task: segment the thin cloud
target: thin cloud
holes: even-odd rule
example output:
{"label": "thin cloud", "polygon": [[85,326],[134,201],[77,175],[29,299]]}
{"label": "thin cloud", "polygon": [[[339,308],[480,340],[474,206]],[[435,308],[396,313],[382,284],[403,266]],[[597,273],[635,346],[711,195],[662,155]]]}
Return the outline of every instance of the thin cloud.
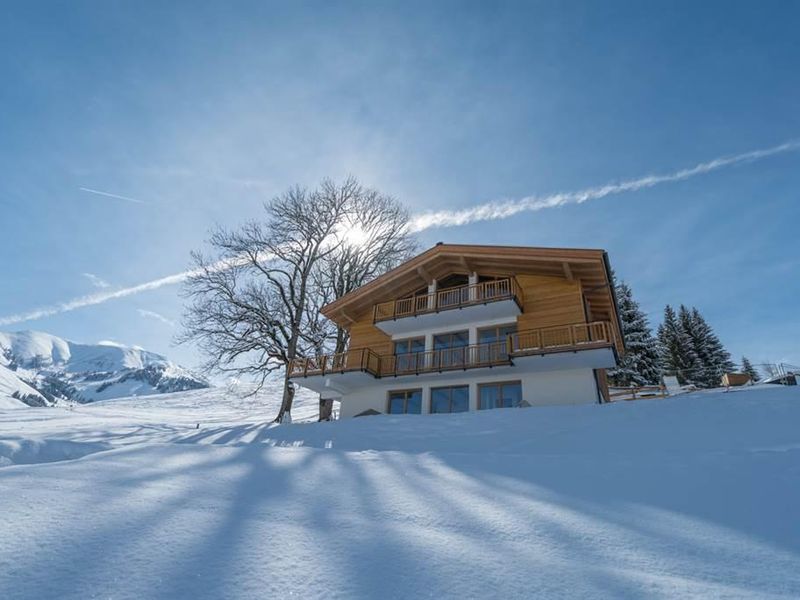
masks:
{"label": "thin cloud", "polygon": [[[130,287],[82,296],[68,301],[0,318],[0,326],[9,325],[43,318],[89,306],[101,304],[111,300],[118,299],[167,286],[181,283],[193,275],[201,273],[201,269],[191,269]],[[231,268],[237,261],[221,260],[208,267],[212,270],[222,270]]]}
{"label": "thin cloud", "polygon": [[79,187],[79,190],[94,194],[126,201],[133,203],[142,204],[146,204],[146,202],[142,200],[138,199],[102,191],[84,187]]}
{"label": "thin cloud", "polygon": [[86,272],[81,274],[86,278],[97,288],[104,289],[110,287],[110,284],[95,274]]}
{"label": "thin cloud", "polygon": [[[653,175],[573,192],[568,192],[542,197],[532,196],[513,201],[491,202],[458,211],[440,211],[424,213],[411,219],[410,231],[417,232],[436,227],[453,227],[481,221],[495,220],[509,217],[522,212],[536,211],[568,204],[578,204],[616,194],[632,192],[666,183],[681,181],[741,163],[755,161],[779,154],[800,149],[800,140],[792,140],[777,146],[728,157],[722,157],[668,174]],[[38,319],[163,287],[181,283],[198,271],[188,270],[130,287],[108,292],[101,292],[24,313],[0,317],[0,326]],[[220,269],[228,268],[233,264],[229,261],[220,261],[211,268]],[[107,193],[81,188],[88,191],[105,195]]]}
{"label": "thin cloud", "polygon": [[161,322],[171,327],[175,327],[176,323],[173,321],[154,311],[143,309],[137,309],[137,312],[143,317],[153,319]]}
{"label": "thin cloud", "polygon": [[433,228],[460,226],[476,222],[507,218],[522,212],[530,212],[572,204],[578,204],[616,194],[631,192],[653,187],[661,184],[681,181],[740,163],[756,161],[775,155],[800,149],[800,140],[794,140],[770,148],[757,150],[733,156],[719,158],[668,174],[646,176],[639,178],[571,192],[566,192],[545,196],[531,196],[516,200],[490,202],[465,209],[427,212],[413,217],[410,226],[411,232],[418,232]]}

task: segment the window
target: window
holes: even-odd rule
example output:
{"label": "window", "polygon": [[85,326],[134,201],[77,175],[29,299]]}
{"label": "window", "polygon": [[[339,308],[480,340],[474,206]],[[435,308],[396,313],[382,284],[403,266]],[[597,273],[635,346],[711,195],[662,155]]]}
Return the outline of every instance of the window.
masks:
{"label": "window", "polygon": [[459,332],[449,333],[434,336],[434,348],[437,352],[438,364],[440,368],[464,366],[465,362],[465,348],[469,342],[469,336],[468,331],[461,331]]}
{"label": "window", "polygon": [[520,406],[522,400],[521,387],[521,382],[517,381],[515,382],[493,383],[479,385],[479,401],[478,406],[479,410],[514,407]]}
{"label": "window", "polygon": [[478,333],[478,339],[480,343],[504,342],[507,336],[516,333],[517,329],[516,324],[511,324],[509,325],[505,325],[480,329]]}
{"label": "window", "polygon": [[517,331],[516,324],[512,324],[480,329],[478,332],[478,338],[480,346],[478,350],[478,360],[482,363],[492,363],[508,359],[507,346],[507,337]]}
{"label": "window", "polygon": [[395,341],[394,346],[394,353],[396,357],[396,371],[401,372],[416,371],[419,366],[418,362],[422,360],[422,354],[425,350],[425,339],[421,337]]}
{"label": "window", "polygon": [[388,409],[388,414],[421,414],[422,392],[419,388],[415,390],[411,390],[395,391],[389,392]]}
{"label": "window", "polygon": [[468,386],[458,386],[454,387],[433,388],[431,391],[431,413],[440,413],[465,412],[469,410],[469,397]]}

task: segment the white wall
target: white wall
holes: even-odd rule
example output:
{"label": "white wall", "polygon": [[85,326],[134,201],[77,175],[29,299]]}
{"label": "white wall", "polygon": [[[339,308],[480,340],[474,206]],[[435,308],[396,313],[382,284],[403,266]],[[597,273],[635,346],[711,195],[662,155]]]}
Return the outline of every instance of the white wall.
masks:
{"label": "white wall", "polygon": [[470,385],[470,410],[477,410],[477,389],[479,383],[486,383],[508,381],[522,381],[522,398],[533,406],[583,404],[598,403],[597,387],[592,369],[572,369],[566,370],[526,373],[504,373],[500,375],[463,376],[449,377],[445,374],[435,378],[422,379],[416,378],[388,379],[380,380],[374,385],[361,388],[342,397],[340,416],[344,418],[351,417],[370,408],[383,413],[387,412],[389,391],[409,389],[423,389],[422,414],[430,413],[430,388],[446,386]]}

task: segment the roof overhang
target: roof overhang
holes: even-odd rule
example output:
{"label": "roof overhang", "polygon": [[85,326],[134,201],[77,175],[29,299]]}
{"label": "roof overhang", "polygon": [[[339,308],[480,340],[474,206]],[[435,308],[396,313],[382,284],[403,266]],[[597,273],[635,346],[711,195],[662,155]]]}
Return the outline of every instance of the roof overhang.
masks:
{"label": "roof overhang", "polygon": [[402,297],[428,284],[431,278],[440,278],[453,273],[469,273],[475,271],[499,276],[530,275],[547,276],[581,281],[584,295],[591,308],[593,320],[607,320],[612,322],[618,341],[618,348],[622,350],[622,339],[607,253],[601,249],[545,248],[529,247],[438,244],[433,247],[324,307],[321,313],[340,325],[347,326],[378,303]]}

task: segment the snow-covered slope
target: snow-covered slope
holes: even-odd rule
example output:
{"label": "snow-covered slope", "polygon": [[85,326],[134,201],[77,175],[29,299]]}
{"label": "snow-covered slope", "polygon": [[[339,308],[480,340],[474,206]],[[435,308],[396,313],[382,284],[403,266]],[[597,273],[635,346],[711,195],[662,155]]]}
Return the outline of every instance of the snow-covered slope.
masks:
{"label": "snow-covered slope", "polygon": [[165,357],[136,347],[129,347],[112,342],[101,342],[97,344],[82,344],[69,341],[47,333],[32,331],[24,331],[13,333],[0,333],[0,347],[10,348],[21,367],[30,368],[57,367],[72,373],[114,371],[129,369],[138,369],[151,365],[162,365],[170,363]]}
{"label": "snow-covered slope", "polygon": [[40,393],[20,378],[15,371],[8,368],[8,360],[4,357],[0,351],[0,408],[24,407],[30,405],[46,405],[47,401]]}
{"label": "snow-covered slope", "polygon": [[35,388],[40,397],[46,397],[50,405],[59,399],[86,402],[112,398],[170,392],[208,387],[208,383],[202,378],[171,362],[163,356],[135,347],[129,347],[111,342],[102,342],[93,345],[72,342],[44,332],[25,331],[14,333],[0,333],[0,354],[4,365],[15,372],[16,378]]}
{"label": "snow-covered slope", "polygon": [[[403,598],[785,598],[800,598],[800,388],[758,386],[725,393],[714,391],[672,398],[600,405],[498,410],[454,415],[384,415],[323,424],[269,425],[278,405],[279,390],[269,390],[252,401],[215,389],[38,411],[0,411],[0,458],[13,465],[0,469],[0,598],[11,600],[106,597],[118,599]],[[315,398],[300,396],[297,410],[313,413]]]}

